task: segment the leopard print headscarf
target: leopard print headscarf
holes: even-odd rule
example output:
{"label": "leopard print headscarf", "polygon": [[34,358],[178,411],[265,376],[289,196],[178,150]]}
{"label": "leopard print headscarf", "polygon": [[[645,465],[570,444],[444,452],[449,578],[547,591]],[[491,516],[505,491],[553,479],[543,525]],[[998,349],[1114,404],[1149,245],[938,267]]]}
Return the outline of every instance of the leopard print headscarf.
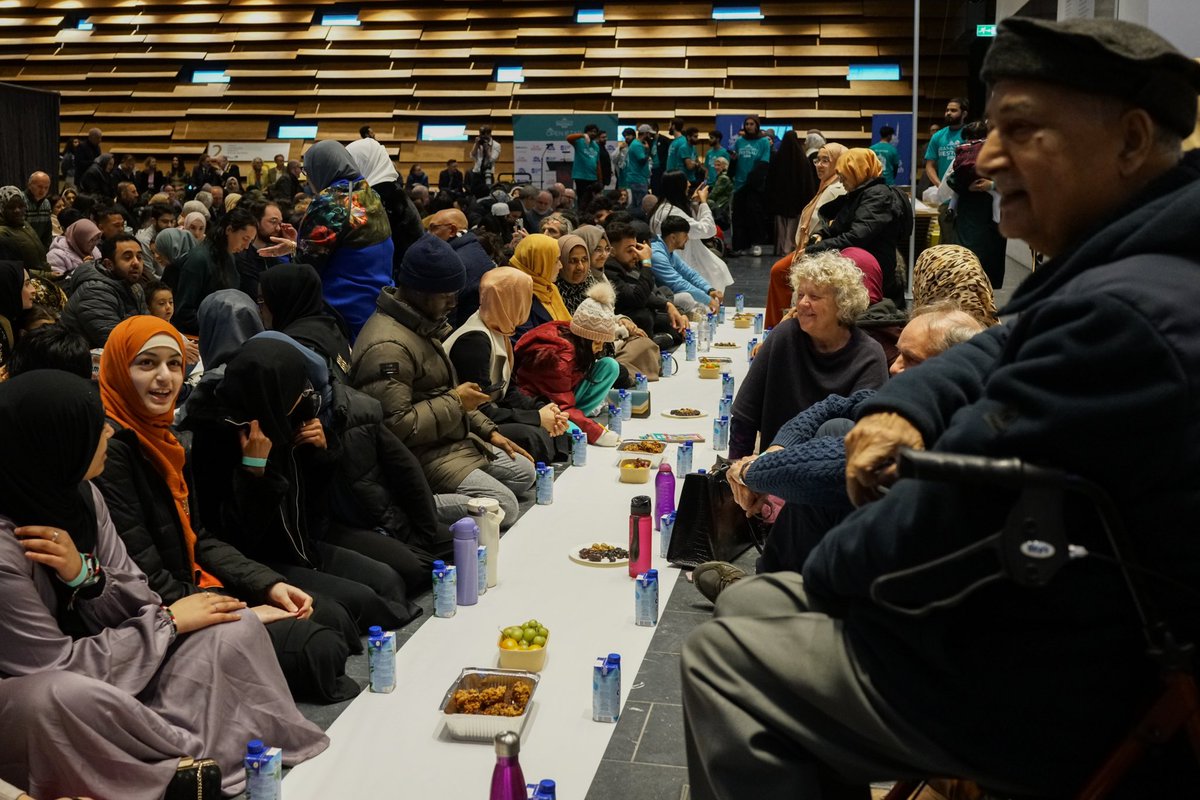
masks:
{"label": "leopard print headscarf", "polygon": [[949,300],[956,302],[965,311],[989,326],[998,323],[992,288],[977,256],[965,247],[954,245],[938,245],[924,250],[917,260],[913,272],[913,308],[938,301]]}

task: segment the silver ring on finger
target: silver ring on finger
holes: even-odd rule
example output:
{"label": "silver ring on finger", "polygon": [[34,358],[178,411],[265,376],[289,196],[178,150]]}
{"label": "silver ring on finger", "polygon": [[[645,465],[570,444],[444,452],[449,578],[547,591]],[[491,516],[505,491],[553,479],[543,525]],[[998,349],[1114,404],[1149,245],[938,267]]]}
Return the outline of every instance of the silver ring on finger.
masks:
{"label": "silver ring on finger", "polygon": [[54,531],[51,539],[52,543],[57,543],[60,535],[60,531]]}

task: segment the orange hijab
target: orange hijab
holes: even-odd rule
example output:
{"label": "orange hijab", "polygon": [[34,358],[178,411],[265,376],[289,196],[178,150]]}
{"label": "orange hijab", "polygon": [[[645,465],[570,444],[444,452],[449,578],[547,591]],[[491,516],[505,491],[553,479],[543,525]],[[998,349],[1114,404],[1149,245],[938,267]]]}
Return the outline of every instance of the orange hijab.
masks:
{"label": "orange hijab", "polygon": [[[850,148],[836,161],[836,171],[843,176],[843,185],[847,184],[847,179],[856,190],[869,180],[882,176],[883,166],[875,152],[866,148]],[[846,186],[848,192],[854,190]]]}
{"label": "orange hijab", "polygon": [[192,529],[188,503],[188,488],[183,473],[186,457],[185,451],[172,432],[173,413],[152,414],[137,396],[130,373],[129,366],[151,338],[164,333],[175,340],[181,353],[186,353],[183,336],[166,321],[150,315],[139,315],[128,318],[115,327],[108,338],[101,359],[99,378],[100,392],[107,416],[135,433],[144,453],[170,489],[176,508],[176,514],[183,532],[192,575],[200,588],[220,587],[220,581],[202,570],[195,562],[196,535]]}
{"label": "orange hijab", "polygon": [[554,281],[554,277],[559,268],[560,250],[557,240],[543,234],[530,234],[520,241],[509,261],[510,266],[516,268],[530,276],[533,281],[533,296],[537,297],[554,321],[570,322],[571,314],[564,303],[559,290]]}

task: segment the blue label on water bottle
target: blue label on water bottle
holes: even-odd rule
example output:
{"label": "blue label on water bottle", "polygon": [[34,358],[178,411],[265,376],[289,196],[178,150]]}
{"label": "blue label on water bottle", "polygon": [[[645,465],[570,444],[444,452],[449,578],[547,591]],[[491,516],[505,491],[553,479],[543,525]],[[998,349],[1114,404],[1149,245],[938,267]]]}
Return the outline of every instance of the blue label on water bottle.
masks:
{"label": "blue label on water bottle", "polygon": [[[635,624],[644,627],[652,627],[657,625],[658,617],[659,589],[657,575],[652,571],[638,576],[635,582]],[[664,519],[670,515],[663,515]]]}
{"label": "blue label on water bottle", "polygon": [[455,566],[448,566],[441,570],[434,570],[433,575],[434,612],[436,617],[447,618],[455,616],[457,609],[457,575]]}
{"label": "blue label on water bottle", "polygon": [[593,720],[598,722],[615,723],[619,720],[621,701],[620,663],[619,656],[610,654],[607,658],[603,656],[597,658],[593,670]]}
{"label": "blue label on water bottle", "polygon": [[478,576],[477,590],[477,594],[481,595],[486,593],[487,589],[487,563],[488,555],[486,546],[480,545],[477,550],[478,558],[478,568],[477,572]]}
{"label": "blue label on water bottle", "polygon": [[371,692],[380,693],[390,693],[396,688],[395,671],[395,632],[388,631],[378,635],[371,635],[368,639],[369,688]]}
{"label": "blue label on water bottle", "polygon": [[723,397],[719,399],[718,417],[723,417],[730,416],[733,399],[730,397]]}

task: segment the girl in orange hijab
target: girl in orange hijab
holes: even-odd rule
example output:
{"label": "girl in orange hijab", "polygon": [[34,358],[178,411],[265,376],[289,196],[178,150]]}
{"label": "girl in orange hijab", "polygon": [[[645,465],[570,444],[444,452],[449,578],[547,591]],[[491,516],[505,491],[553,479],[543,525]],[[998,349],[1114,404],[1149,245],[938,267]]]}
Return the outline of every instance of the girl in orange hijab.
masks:
{"label": "girl in orange hijab", "polygon": [[348,650],[346,635],[357,644],[355,625],[340,604],[325,602],[315,614],[313,597],[286,582],[283,576],[202,531],[198,539],[190,512],[185,450],[172,431],[175,403],[182,384],[186,350],[182,335],[166,321],[145,314],[122,321],[109,336],[100,362],[100,393],[110,425],[118,429],[111,442],[105,470],[95,481],[107,503],[114,524],[136,564],[146,573],[150,586],[167,604],[208,589],[244,599],[267,628],[293,693],[318,702],[335,702],[356,696],[359,687],[343,673]]}

